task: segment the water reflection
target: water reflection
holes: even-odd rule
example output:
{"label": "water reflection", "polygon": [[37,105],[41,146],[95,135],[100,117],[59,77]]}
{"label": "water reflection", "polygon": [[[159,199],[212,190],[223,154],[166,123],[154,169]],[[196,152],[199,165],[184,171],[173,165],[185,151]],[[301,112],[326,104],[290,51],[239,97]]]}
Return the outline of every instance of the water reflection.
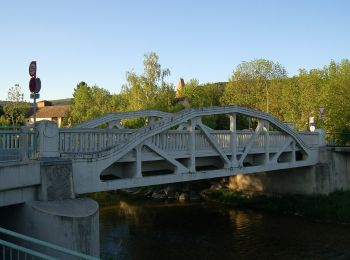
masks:
{"label": "water reflection", "polygon": [[258,213],[246,210],[238,210],[224,207],[209,203],[195,203],[187,204],[154,202],[150,201],[121,201],[114,206],[102,208],[100,213],[101,251],[103,258],[120,259],[350,259],[350,226],[314,223],[301,218],[280,216]]}

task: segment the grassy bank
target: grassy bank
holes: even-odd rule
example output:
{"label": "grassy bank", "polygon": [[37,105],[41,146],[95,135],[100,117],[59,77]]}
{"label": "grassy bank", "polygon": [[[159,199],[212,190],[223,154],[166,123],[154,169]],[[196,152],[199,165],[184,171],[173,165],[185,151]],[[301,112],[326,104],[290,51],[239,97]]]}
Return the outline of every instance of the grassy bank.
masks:
{"label": "grassy bank", "polygon": [[206,191],[204,194],[208,199],[240,207],[244,207],[269,211],[270,212],[294,215],[299,215],[319,220],[326,221],[346,223],[350,223],[350,191],[340,191],[334,192],[328,195],[289,195],[277,196],[255,195],[249,195],[242,192],[226,189],[221,190]]}

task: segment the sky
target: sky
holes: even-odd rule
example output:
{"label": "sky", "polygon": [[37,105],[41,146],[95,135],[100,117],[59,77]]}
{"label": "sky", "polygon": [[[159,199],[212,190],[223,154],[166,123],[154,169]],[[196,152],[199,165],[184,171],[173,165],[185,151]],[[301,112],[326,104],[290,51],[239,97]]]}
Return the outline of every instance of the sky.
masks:
{"label": "sky", "polygon": [[167,81],[176,85],[180,78],[184,78],[185,82],[195,77],[200,83],[227,81],[239,63],[259,58],[268,59],[283,65],[290,76],[297,74],[299,69],[321,68],[332,60],[350,59],[350,1],[330,0],[284,0],[211,0],[149,0],[107,1],[87,0],[33,1],[1,0],[0,5],[0,100],[5,100],[10,87],[19,83],[28,102],[30,95],[28,85],[30,78],[28,71],[29,64],[33,60],[37,61],[37,76],[42,80],[41,99],[51,100],[71,97],[77,84],[81,81],[107,89],[111,93],[119,93],[122,85],[126,83],[125,72],[133,70],[140,75],[143,71],[144,53],[155,52],[159,55],[161,67],[170,69],[171,73]]}

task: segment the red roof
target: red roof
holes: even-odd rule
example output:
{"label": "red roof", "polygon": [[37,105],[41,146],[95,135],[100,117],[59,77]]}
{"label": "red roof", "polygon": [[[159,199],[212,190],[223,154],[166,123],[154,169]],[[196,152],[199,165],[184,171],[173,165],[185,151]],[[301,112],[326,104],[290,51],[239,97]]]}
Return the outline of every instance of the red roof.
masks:
{"label": "red roof", "polygon": [[[59,106],[47,106],[39,108],[37,108],[36,118],[53,118],[55,117],[60,118],[65,117],[68,112],[70,108],[70,105],[63,105]],[[33,117],[33,113],[31,113],[29,117]]]}

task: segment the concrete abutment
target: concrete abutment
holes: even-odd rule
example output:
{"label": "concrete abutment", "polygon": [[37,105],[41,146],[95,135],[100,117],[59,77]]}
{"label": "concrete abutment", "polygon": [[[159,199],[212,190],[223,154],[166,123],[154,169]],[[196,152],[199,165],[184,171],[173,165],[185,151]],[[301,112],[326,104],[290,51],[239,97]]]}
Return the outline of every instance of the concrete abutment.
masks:
{"label": "concrete abutment", "polygon": [[[89,255],[98,257],[100,252],[99,235],[99,206],[97,202],[91,199],[77,199],[75,195],[73,181],[72,162],[69,160],[62,160],[55,158],[42,158],[36,170],[40,173],[40,181],[41,185],[34,186],[35,192],[35,199],[31,198],[23,203],[1,208],[0,213],[1,226],[19,233],[76,251]],[[37,249],[41,252],[46,253],[59,259],[70,259],[68,255],[63,255],[52,250],[53,249],[37,248],[30,244],[26,245],[30,248]]]}
{"label": "concrete abutment", "polygon": [[[98,257],[100,252],[99,243],[99,207],[96,201],[89,199],[74,199],[70,200],[48,201],[33,201],[22,204],[11,206],[6,209],[2,209],[3,216],[6,216],[6,228],[22,234],[26,235],[57,245],[86,254]],[[69,256],[62,254],[51,249],[42,248],[38,248],[34,245],[26,244],[29,248],[37,249],[42,252],[59,259],[70,259]]]}
{"label": "concrete abutment", "polygon": [[248,175],[237,175],[229,178],[229,188],[237,190],[277,194],[328,194],[337,190],[350,190],[350,150],[338,151],[334,148],[325,148],[320,151],[320,162],[313,166],[295,168],[250,174]]}

